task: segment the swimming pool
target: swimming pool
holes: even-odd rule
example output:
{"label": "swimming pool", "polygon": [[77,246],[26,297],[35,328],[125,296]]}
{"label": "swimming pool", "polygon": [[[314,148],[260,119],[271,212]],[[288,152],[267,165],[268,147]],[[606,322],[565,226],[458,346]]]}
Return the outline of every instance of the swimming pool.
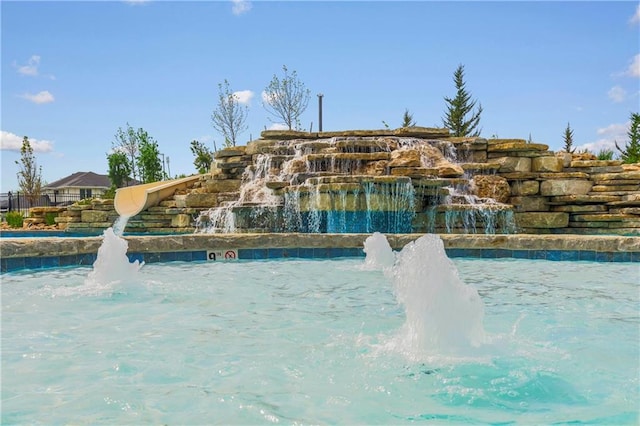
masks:
{"label": "swimming pool", "polygon": [[39,424],[262,424],[266,423],[397,424],[416,422],[463,423],[565,423],[638,424],[639,390],[639,265],[635,263],[557,262],[542,260],[496,259],[447,259],[434,240],[409,245],[397,256],[382,245],[367,250],[367,259],[238,261],[226,263],[184,262],[146,265],[118,264],[121,252],[106,261],[110,269],[82,267],[3,274],[2,287],[2,424]]}

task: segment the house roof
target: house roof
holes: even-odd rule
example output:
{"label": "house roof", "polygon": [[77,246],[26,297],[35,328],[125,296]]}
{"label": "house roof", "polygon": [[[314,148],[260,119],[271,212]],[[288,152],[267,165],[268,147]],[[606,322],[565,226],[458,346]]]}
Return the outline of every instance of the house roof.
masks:
{"label": "house roof", "polygon": [[102,175],[91,172],[77,172],[49,184],[43,188],[53,189],[70,187],[85,188],[102,188],[106,189],[110,188],[111,184],[109,177],[106,175]]}

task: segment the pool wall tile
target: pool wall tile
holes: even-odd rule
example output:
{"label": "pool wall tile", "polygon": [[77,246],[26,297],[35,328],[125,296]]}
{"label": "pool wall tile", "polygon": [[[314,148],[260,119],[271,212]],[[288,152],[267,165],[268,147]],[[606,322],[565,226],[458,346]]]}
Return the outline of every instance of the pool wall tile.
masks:
{"label": "pool wall tile", "polygon": [[609,262],[613,261],[613,253],[609,252],[596,252],[596,254],[595,261],[600,262]]}
{"label": "pool wall tile", "polygon": [[312,248],[300,248],[298,249],[299,257],[304,258],[313,258],[314,256],[314,249]]}
{"label": "pool wall tile", "polygon": [[629,261],[634,262],[640,262],[640,252],[631,252],[629,257]]}
{"label": "pool wall tile", "polygon": [[615,262],[625,262],[629,261],[630,257],[628,252],[616,252],[612,253],[612,261]]}
{"label": "pool wall tile", "polygon": [[174,252],[163,252],[159,254],[159,261],[162,262],[171,262],[176,260],[176,253]]}
{"label": "pool wall tile", "polygon": [[7,258],[6,261],[6,267],[8,271],[23,269],[25,268],[25,258],[21,257],[19,258]]}
{"label": "pool wall tile", "polygon": [[263,259],[267,259],[268,257],[268,249],[253,249],[252,259],[257,260]]}
{"label": "pool wall tile", "polygon": [[199,250],[201,251],[193,251],[191,257],[192,255],[192,261],[206,261],[207,259],[207,252],[203,250]]}
{"label": "pool wall tile", "polygon": [[558,250],[548,250],[546,253],[546,260],[557,261],[561,260],[561,258],[562,252]]}
{"label": "pool wall tile", "polygon": [[42,268],[50,268],[59,267],[60,265],[60,257],[58,256],[46,256],[48,257],[43,257],[41,258],[41,262]]}
{"label": "pool wall tile", "polygon": [[27,269],[41,269],[42,267],[42,262],[41,257],[33,257],[29,258],[24,258],[24,267]]}
{"label": "pool wall tile", "polygon": [[330,257],[330,249],[326,248],[314,248],[313,251],[313,257],[316,258],[326,258]]}
{"label": "pool wall tile", "polygon": [[188,262],[192,261],[193,257],[192,254],[194,253],[190,251],[186,251],[184,252],[175,252],[175,260],[178,261]]}
{"label": "pool wall tile", "polygon": [[495,249],[495,257],[498,258],[511,258],[512,256],[512,250],[504,249]]}
{"label": "pool wall tile", "polygon": [[272,249],[268,249],[268,258],[271,259],[275,259],[284,257],[283,253],[284,253],[283,249],[281,248],[270,248]]}
{"label": "pool wall tile", "polygon": [[571,250],[561,251],[560,260],[563,261],[579,261],[580,259],[580,253],[579,251]]}
{"label": "pool wall tile", "polygon": [[59,263],[60,266],[73,266],[78,264],[78,256],[76,255],[68,255],[64,256],[60,256]]}
{"label": "pool wall tile", "polygon": [[[253,250],[251,249],[238,249],[238,258],[244,260],[252,260],[253,258]],[[196,252],[194,252],[194,259],[197,257]],[[206,257],[206,252],[205,255],[203,259],[201,260],[207,260]]]}
{"label": "pool wall tile", "polygon": [[161,261],[161,254],[159,253],[144,253],[144,259],[145,263],[156,263]]}
{"label": "pool wall tile", "polygon": [[366,257],[366,254],[362,248],[345,248],[345,253],[349,253],[344,255],[355,257]]}
{"label": "pool wall tile", "polygon": [[541,259],[543,260],[547,258],[547,251],[545,250],[532,250],[532,253],[531,253],[529,258],[532,259]]}
{"label": "pool wall tile", "polygon": [[298,257],[298,249],[296,248],[284,248],[286,249],[282,249],[282,256],[286,258],[290,258],[291,257],[295,258]]}
{"label": "pool wall tile", "polygon": [[93,265],[98,255],[91,253],[87,254],[79,254],[77,255],[78,265],[84,266],[88,266]]}
{"label": "pool wall tile", "polygon": [[496,258],[496,251],[493,249],[481,249],[480,252],[480,257],[485,258]]}
{"label": "pool wall tile", "polygon": [[529,259],[531,254],[530,251],[531,250],[512,250],[512,257],[518,259]]}
{"label": "pool wall tile", "polygon": [[470,254],[469,249],[459,248],[451,248],[445,250],[447,255],[450,257],[472,257],[471,252]]}
{"label": "pool wall tile", "polygon": [[334,258],[339,257],[344,257],[344,249],[342,248],[329,248],[327,251],[328,257]]}
{"label": "pool wall tile", "polygon": [[594,251],[583,251],[579,252],[579,260],[584,261],[595,261],[596,257],[596,252]]}
{"label": "pool wall tile", "polygon": [[143,254],[139,253],[131,253],[127,254],[128,258],[131,263],[135,262],[136,260],[141,263],[144,261],[145,261],[144,256]]}

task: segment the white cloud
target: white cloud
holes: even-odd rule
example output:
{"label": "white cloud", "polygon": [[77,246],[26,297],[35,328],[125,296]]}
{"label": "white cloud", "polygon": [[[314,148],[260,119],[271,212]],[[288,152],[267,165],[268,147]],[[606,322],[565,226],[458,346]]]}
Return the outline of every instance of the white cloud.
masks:
{"label": "white cloud", "polygon": [[634,14],[630,19],[630,23],[633,24],[635,24],[640,23],[640,5],[638,5]]}
{"label": "white cloud", "polygon": [[240,14],[246,13],[250,11],[252,7],[252,3],[250,1],[246,0],[232,0],[233,5],[232,8],[232,13],[235,15],[242,15]]}
{"label": "white cloud", "polygon": [[280,123],[274,123],[267,129],[270,130],[289,130],[289,128],[286,124]]}
{"label": "white cloud", "polygon": [[[13,151],[19,152],[22,146],[23,137],[17,135],[6,131],[0,131],[0,150]],[[53,142],[46,140],[40,140],[29,138],[30,145],[35,152],[40,152],[45,153],[53,151]]]}
{"label": "white cloud", "polygon": [[621,87],[617,85],[613,87],[607,92],[608,96],[613,102],[618,103],[623,102],[626,98],[626,91]]}
{"label": "white cloud", "polygon": [[55,100],[53,95],[47,91],[42,91],[36,94],[31,94],[27,93],[19,96],[37,104],[43,104],[52,102]]}
{"label": "white cloud", "polygon": [[254,95],[254,93],[250,90],[245,90],[241,91],[237,91],[232,94],[237,101],[241,104],[250,104],[251,101]]}
{"label": "white cloud", "polygon": [[632,77],[640,77],[640,54],[636,54],[638,55],[635,55],[626,71],[625,71],[624,75]]}
{"label": "white cloud", "polygon": [[30,76],[38,76],[38,67],[40,63],[40,56],[36,55],[32,55],[27,62],[27,64],[21,66],[15,65],[17,68],[19,74]]}
{"label": "white cloud", "polygon": [[577,146],[577,150],[581,150],[586,149],[597,154],[600,151],[604,149],[609,149],[617,153],[615,143],[617,142],[620,147],[624,146],[628,140],[628,136],[627,133],[630,127],[630,120],[624,124],[615,123],[603,128],[599,128],[595,131],[599,138],[597,140]]}

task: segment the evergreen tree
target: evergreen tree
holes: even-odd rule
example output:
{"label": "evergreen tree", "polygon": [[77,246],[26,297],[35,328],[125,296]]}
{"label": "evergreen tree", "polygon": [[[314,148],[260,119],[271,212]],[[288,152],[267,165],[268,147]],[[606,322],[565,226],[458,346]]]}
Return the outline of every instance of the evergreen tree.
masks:
{"label": "evergreen tree", "polygon": [[629,130],[627,134],[629,138],[629,142],[626,144],[624,149],[621,149],[615,141],[616,148],[620,151],[621,155],[620,158],[627,164],[636,163],[640,162],[640,113],[631,113],[630,118],[631,122]]}
{"label": "evergreen tree", "polygon": [[408,109],[405,109],[405,111],[403,115],[403,119],[401,127],[412,127],[416,126],[416,122],[413,119],[413,115],[411,114],[410,113]]}
{"label": "evergreen tree", "polygon": [[564,139],[564,146],[563,148],[565,152],[573,154],[575,151],[575,147],[573,147],[573,128],[572,130],[569,123],[567,123],[567,126],[564,132],[563,141]]}
{"label": "evergreen tree", "polygon": [[447,104],[447,110],[443,122],[444,126],[452,131],[454,136],[460,137],[469,136],[479,136],[481,129],[478,128],[481,114],[483,110],[481,104],[478,104],[478,108],[473,111],[476,104],[476,100],[471,100],[471,96],[467,91],[465,87],[464,74],[464,65],[459,65],[455,72],[453,78],[457,92],[454,98],[444,97]]}

